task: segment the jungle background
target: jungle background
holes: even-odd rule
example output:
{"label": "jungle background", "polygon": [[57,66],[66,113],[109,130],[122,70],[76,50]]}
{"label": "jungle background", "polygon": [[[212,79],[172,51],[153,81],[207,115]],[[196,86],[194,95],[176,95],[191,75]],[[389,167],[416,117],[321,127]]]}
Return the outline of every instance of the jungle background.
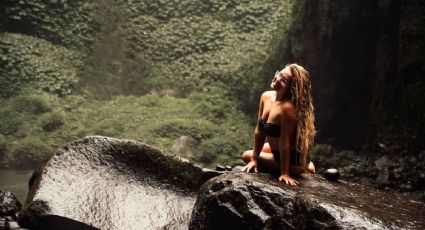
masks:
{"label": "jungle background", "polygon": [[66,143],[88,135],[103,135],[137,140],[180,155],[204,166],[213,167],[217,164],[234,165],[241,163],[240,156],[244,150],[252,148],[254,126],[256,122],[259,98],[262,92],[269,89],[269,83],[275,71],[290,63],[300,63],[311,73],[317,128],[316,146],[310,151],[319,173],[329,167],[339,167],[343,178],[375,186],[382,189],[409,193],[425,201],[425,145],[424,139],[425,117],[425,52],[425,2],[420,0],[319,0],[315,1],[299,0],[166,0],[13,0],[3,0],[0,7],[0,168],[32,169]]}

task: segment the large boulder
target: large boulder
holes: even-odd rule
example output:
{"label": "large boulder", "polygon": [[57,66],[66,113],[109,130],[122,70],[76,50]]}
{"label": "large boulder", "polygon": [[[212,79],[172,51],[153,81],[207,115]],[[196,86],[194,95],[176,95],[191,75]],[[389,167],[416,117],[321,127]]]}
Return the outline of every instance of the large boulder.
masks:
{"label": "large boulder", "polygon": [[299,179],[301,186],[288,186],[265,174],[249,174],[237,172],[232,172],[212,179],[205,183],[199,192],[195,206],[192,213],[189,229],[241,229],[245,230],[250,229],[425,229],[425,204],[411,201],[393,194],[380,191],[357,184],[342,181],[338,182],[331,182],[319,177],[306,175]]}
{"label": "large boulder", "polygon": [[19,224],[24,227],[32,229],[157,229],[165,228],[180,229],[187,229],[189,219],[196,197],[196,193],[204,182],[218,174],[218,172],[203,169],[184,159],[139,142],[98,136],[91,136],[76,141],[60,149],[34,173],[30,181],[30,190],[19,219]]}

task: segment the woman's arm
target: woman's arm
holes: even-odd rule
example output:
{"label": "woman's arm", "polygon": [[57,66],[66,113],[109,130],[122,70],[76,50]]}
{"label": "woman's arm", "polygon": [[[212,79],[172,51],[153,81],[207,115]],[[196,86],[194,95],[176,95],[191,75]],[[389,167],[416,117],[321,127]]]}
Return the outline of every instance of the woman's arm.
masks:
{"label": "woman's arm", "polygon": [[279,139],[279,144],[281,163],[281,176],[279,177],[279,181],[285,181],[286,184],[295,185],[300,184],[296,180],[292,179],[289,175],[290,159],[290,141],[291,135],[295,134],[297,124],[296,113],[296,109],[291,105],[288,104],[283,106],[283,110],[281,118],[281,135]]}
{"label": "woman's arm", "polygon": [[262,117],[263,110],[264,106],[264,102],[266,99],[267,95],[264,93],[263,93],[260,99],[260,102],[258,114],[256,126],[254,134],[254,140],[253,153],[253,157],[254,159],[258,159],[264,144],[266,136],[264,132],[259,128],[259,121]]}
{"label": "woman's arm", "polygon": [[246,166],[241,169],[241,171],[248,172],[252,171],[253,170],[258,173],[257,166],[257,161],[258,159],[264,144],[266,136],[262,130],[260,130],[259,125],[259,121],[262,116],[264,105],[264,101],[265,101],[267,97],[266,93],[263,93],[260,99],[259,108],[256,127],[255,129],[254,136],[254,142],[253,153],[252,157],[250,161]]}

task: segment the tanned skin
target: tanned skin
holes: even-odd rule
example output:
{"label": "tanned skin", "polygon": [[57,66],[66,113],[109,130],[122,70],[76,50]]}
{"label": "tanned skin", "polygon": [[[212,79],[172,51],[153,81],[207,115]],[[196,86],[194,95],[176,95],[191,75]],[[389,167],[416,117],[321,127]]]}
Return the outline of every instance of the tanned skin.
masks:
{"label": "tanned skin", "polygon": [[[261,171],[275,173],[280,173],[279,181],[283,181],[287,184],[292,185],[300,184],[289,175],[298,176],[305,171],[302,166],[289,165],[290,150],[296,148],[296,130],[298,121],[297,114],[297,109],[292,103],[289,98],[290,90],[290,84],[292,75],[288,67],[287,67],[274,76],[271,85],[272,91],[266,91],[261,95],[257,123],[254,135],[254,148],[245,152],[242,157],[247,164],[241,171],[248,172],[254,171],[255,172]],[[261,117],[265,122],[275,124],[281,126],[281,133],[280,137],[273,137],[267,136],[259,127],[258,121]],[[270,149],[279,149],[280,153],[280,161],[275,160],[273,155]],[[314,164],[310,162],[308,167],[309,173],[315,173]],[[267,137],[268,143],[265,143]]]}

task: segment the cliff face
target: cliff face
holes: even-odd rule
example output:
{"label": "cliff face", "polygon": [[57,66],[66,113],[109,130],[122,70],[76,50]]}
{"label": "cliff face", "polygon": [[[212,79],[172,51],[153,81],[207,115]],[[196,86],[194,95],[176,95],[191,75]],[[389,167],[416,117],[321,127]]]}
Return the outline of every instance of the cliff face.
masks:
{"label": "cliff face", "polygon": [[425,84],[424,44],[425,30],[423,26],[425,19],[425,2],[416,0],[404,1],[386,0],[364,1],[336,1],[332,0],[312,1],[300,0],[294,7],[294,22],[290,31],[290,50],[282,60],[293,60],[305,65],[311,72],[312,77],[318,129],[318,141],[331,143],[345,148],[358,149],[375,149],[380,142],[385,150],[398,153],[402,150],[415,154],[425,147],[420,140],[424,138],[423,128],[425,124],[425,93],[421,90]]}

